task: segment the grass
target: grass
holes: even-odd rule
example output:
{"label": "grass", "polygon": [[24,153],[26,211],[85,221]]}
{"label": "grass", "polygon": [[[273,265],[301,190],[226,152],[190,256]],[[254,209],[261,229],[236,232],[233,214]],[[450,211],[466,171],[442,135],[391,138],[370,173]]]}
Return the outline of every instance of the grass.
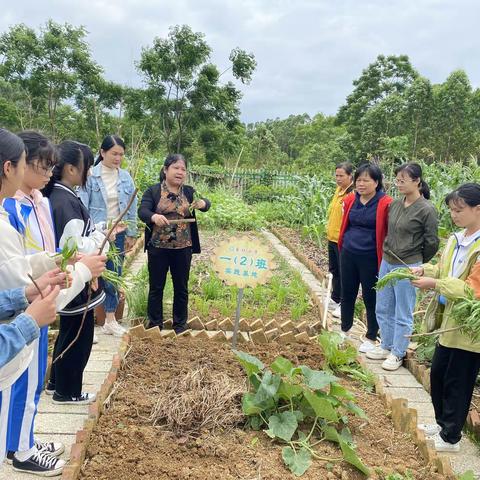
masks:
{"label": "grass", "polygon": [[[245,289],[243,298],[241,315],[245,318],[255,319],[259,318],[268,319],[282,317],[298,321],[304,316],[312,312],[312,308],[309,291],[298,273],[292,271],[288,265],[282,259],[276,259],[279,266],[267,284]],[[196,314],[203,318],[233,318],[235,314],[237,298],[237,288],[223,284],[207,261],[200,261],[191,268],[189,283],[189,295],[190,317]],[[146,317],[147,313],[148,285],[148,270],[145,264],[137,274],[129,280],[130,286],[127,290],[127,297],[130,318]],[[168,274],[164,294],[164,304],[165,318],[170,318],[170,308],[173,298],[173,288],[170,276]]]}

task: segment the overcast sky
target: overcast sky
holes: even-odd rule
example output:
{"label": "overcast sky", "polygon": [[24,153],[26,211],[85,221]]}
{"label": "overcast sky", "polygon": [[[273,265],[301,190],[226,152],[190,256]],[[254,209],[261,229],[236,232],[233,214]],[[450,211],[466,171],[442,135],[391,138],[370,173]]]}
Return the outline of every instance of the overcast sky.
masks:
{"label": "overcast sky", "polygon": [[142,46],[149,46],[155,36],[166,37],[170,25],[189,24],[194,31],[203,32],[206,40],[213,50],[212,60],[222,69],[228,66],[228,54],[236,45],[254,54],[259,65],[249,86],[239,85],[244,94],[241,106],[243,120],[249,122],[303,113],[313,115],[319,112],[334,114],[352,89],[352,82],[378,54],[407,54],[418,71],[435,83],[443,82],[450,72],[460,68],[466,70],[474,87],[480,86],[479,39],[480,2],[475,0],[228,0],[41,0],[0,0],[0,32],[12,25],[21,22],[36,28],[48,19],[86,26],[94,59],[103,66],[107,78],[128,85],[139,85],[141,81],[135,70],[134,61],[138,60]]}

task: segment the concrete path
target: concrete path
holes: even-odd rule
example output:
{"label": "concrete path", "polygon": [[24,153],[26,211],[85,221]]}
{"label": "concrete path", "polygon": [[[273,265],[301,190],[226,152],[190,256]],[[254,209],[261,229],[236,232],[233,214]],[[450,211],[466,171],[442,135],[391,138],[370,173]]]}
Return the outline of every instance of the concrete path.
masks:
{"label": "concrete path", "polygon": [[[61,458],[68,460],[71,447],[75,440],[76,432],[82,428],[87,417],[88,405],[54,405],[51,396],[42,394],[35,423],[35,439],[42,441],[49,441],[62,442],[65,446],[65,452]],[[108,335],[103,334],[100,327],[94,327],[99,341],[93,346],[91,355],[84,374],[84,382],[83,391],[92,393],[98,392],[111,367],[113,356],[117,353],[121,339]],[[4,463],[0,468],[0,480],[35,480],[42,477],[14,471],[12,467]],[[142,251],[133,262],[129,269],[129,275],[137,272],[145,262],[145,257]],[[123,324],[127,328],[128,321],[124,319]]]}
{"label": "concrete path", "polygon": [[[434,412],[430,397],[423,387],[407,369],[403,367],[394,372],[387,372],[381,368],[382,361],[371,360],[364,357],[369,369],[379,376],[386,388],[393,398],[403,398],[408,400],[409,407],[417,409],[419,423],[435,423]],[[480,479],[480,449],[465,434],[461,441],[461,448],[460,453],[448,454],[453,469],[456,474],[461,474],[468,470],[472,470],[476,477]],[[298,261],[290,251],[277,237],[268,231],[263,231],[264,234],[278,253],[284,258],[291,267],[300,272],[304,281],[316,295],[322,298],[323,292],[321,285],[305,265]],[[356,322],[350,333],[353,341],[357,346],[362,342],[365,330],[361,322]],[[332,330],[340,330],[339,322],[331,317],[328,322]]]}

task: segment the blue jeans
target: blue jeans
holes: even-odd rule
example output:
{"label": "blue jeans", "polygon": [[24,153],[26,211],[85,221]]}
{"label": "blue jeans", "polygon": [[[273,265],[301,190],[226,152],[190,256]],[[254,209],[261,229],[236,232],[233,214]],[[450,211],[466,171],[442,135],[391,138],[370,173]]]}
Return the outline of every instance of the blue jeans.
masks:
{"label": "blue jeans", "polygon": [[[104,289],[106,296],[105,300],[104,305],[105,312],[115,312],[117,308],[119,302],[119,298],[117,290],[114,285],[109,282],[104,281]],[[109,260],[106,265],[106,267],[108,270],[116,272],[119,276],[122,274],[122,270],[124,259],[124,255],[126,231],[116,235],[115,245],[120,252],[121,252],[119,265],[115,266],[112,261]]]}
{"label": "blue jeans", "polygon": [[[416,301],[416,290],[409,280],[402,280],[392,285],[390,285],[377,292],[376,315],[381,334],[381,348],[389,350],[395,355],[400,358],[404,357],[409,344],[409,340],[406,336],[412,334],[413,324],[413,314]],[[388,273],[404,266],[399,264],[394,265],[382,260],[379,273],[379,278],[384,277]],[[421,263],[415,263],[408,266],[413,267],[421,265]]]}

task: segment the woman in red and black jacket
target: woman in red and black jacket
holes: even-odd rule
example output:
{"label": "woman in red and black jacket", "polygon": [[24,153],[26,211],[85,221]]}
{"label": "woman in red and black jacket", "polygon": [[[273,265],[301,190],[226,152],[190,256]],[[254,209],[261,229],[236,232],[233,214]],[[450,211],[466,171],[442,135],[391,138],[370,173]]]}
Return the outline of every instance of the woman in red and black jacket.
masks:
{"label": "woman in red and black jacket", "polygon": [[355,191],[344,198],[344,211],[338,244],[340,255],[342,286],[341,319],[341,329],[345,336],[352,326],[354,314],[354,308],[360,284],[362,288],[362,294],[367,314],[367,327],[366,340],[359,346],[359,351],[364,353],[374,348],[379,328],[375,315],[376,297],[375,286],[383,253],[382,247],[387,233],[388,211],[392,198],[384,193],[382,179],[383,175],[379,167],[370,163],[361,165],[355,172],[354,177]]}

